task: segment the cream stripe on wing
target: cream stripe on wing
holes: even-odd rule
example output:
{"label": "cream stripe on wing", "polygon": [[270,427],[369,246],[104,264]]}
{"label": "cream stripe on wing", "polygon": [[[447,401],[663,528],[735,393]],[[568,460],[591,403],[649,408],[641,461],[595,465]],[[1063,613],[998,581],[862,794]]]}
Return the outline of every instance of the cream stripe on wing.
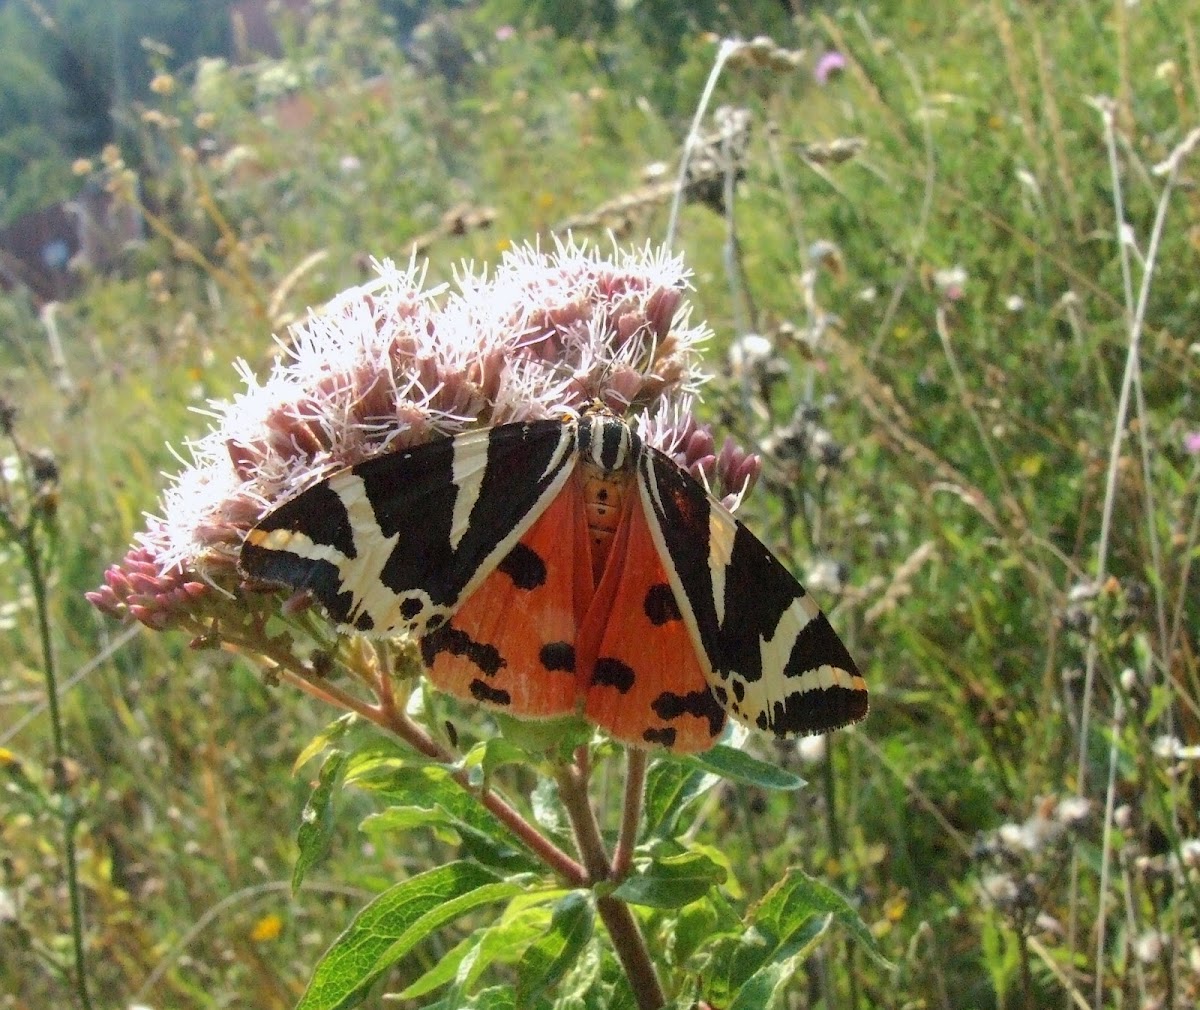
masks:
{"label": "cream stripe on wing", "polygon": [[326,561],[340,568],[347,559],[343,553],[331,545],[316,543],[301,531],[283,528],[266,531],[256,528],[247,533],[246,542],[252,546],[271,551],[291,553],[306,560]]}
{"label": "cream stripe on wing", "polygon": [[344,591],[348,591],[354,596],[355,606],[347,622],[353,624],[358,614],[365,612],[371,616],[377,626],[381,626],[395,599],[395,594],[383,585],[381,575],[399,539],[399,532],[390,537],[384,537],[362,480],[350,470],[330,479],[330,488],[337,493],[346,511],[357,556],[337,562],[342,579]]}
{"label": "cream stripe on wing", "polygon": [[[783,613],[771,638],[760,638],[763,676],[758,682],[746,682],[747,702],[769,714],[774,712],[774,702],[785,702],[788,696],[836,687],[865,692],[866,684],[862,677],[830,664],[824,664],[806,671],[801,676],[782,677],[798,639],[807,625],[819,615],[820,611],[811,598],[806,595],[797,598]],[[777,696],[771,693],[771,689],[784,688],[784,692]]]}
{"label": "cream stripe on wing", "polygon": [[731,561],[734,541],[737,530],[736,520],[727,515],[723,515],[717,510],[722,507],[709,500],[709,542],[708,559],[714,604],[718,628],[723,628],[726,608],[726,572]]}
{"label": "cream stripe on wing", "polygon": [[479,497],[487,464],[489,437],[473,438],[468,435],[455,438],[452,444],[452,483],[454,487],[454,505],[449,537],[451,549],[456,551],[470,524],[470,517]]}

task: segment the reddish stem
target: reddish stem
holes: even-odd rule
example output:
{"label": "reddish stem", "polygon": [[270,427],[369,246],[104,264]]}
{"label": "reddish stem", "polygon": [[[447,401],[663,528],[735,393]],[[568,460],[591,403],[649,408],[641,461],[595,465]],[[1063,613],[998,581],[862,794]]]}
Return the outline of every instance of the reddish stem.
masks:
{"label": "reddish stem", "polygon": [[612,878],[618,882],[624,879],[629,873],[641,818],[643,798],[648,759],[647,751],[630,746],[627,750],[627,767],[620,833],[612,864]]}
{"label": "reddish stem", "polygon": [[[628,979],[639,1010],[657,1010],[666,1005],[666,997],[641,931],[628,905],[617,898],[597,896],[597,908]],[[587,790],[587,780],[577,765],[558,769],[557,775],[560,797],[568,814],[584,864],[588,871],[588,884],[593,885],[611,880],[611,867]]]}
{"label": "reddish stem", "polygon": [[[580,864],[556,846],[504,799],[488,788],[478,789],[472,786],[466,770],[456,769],[450,773],[462,788],[477,795],[483,805],[547,865],[573,886],[585,886],[589,876]],[[393,707],[389,713],[381,712],[379,724],[395,733],[423,754],[444,764],[452,765],[457,757],[441,745],[406,715]]]}
{"label": "reddish stem", "polygon": [[[401,738],[421,754],[445,765],[454,765],[458,756],[443,747],[397,707],[389,685],[375,684],[381,703],[372,705],[324,679],[315,680],[302,669],[298,671],[279,656],[270,656],[277,665],[273,672],[283,681],[326,703],[354,712],[363,718]],[[472,785],[465,770],[455,768],[450,774],[462,788],[478,797],[481,803],[532,852],[571,886],[586,886],[588,879],[584,867],[555,845],[503,798],[485,786],[482,790]],[[262,643],[257,641],[251,646],[263,655]],[[386,678],[386,674],[380,673],[379,680]]]}

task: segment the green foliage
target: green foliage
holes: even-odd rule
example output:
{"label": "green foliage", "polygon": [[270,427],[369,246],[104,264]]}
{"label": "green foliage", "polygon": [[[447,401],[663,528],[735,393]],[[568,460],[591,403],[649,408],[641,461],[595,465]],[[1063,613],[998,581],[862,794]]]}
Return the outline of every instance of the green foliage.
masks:
{"label": "green foliage", "polygon": [[538,997],[557,986],[575,964],[592,938],[594,925],[594,912],[587,894],[572,892],[556,902],[547,931],[527,947],[518,966],[518,980],[516,995],[517,1005],[529,1005]]}
{"label": "green foliage", "polygon": [[741,750],[725,745],[718,745],[692,759],[698,766],[712,773],[739,784],[770,790],[793,791],[804,787],[804,781],[792,773],[777,766],[758,759]]}
{"label": "green foliage", "polygon": [[667,909],[681,908],[704,896],[711,887],[723,883],[726,878],[725,870],[704,853],[693,851],[674,852],[671,846],[667,855],[654,854],[646,864],[624,880],[613,893],[613,897],[638,905]]}
{"label": "green foliage", "polygon": [[[95,155],[114,135],[114,122],[125,120],[127,103],[146,98],[156,64],[169,69],[182,68],[203,54],[228,52],[229,0],[169,0],[148,4],[132,0],[108,0],[102,4],[73,0],[48,5],[17,2],[0,6],[0,190],[0,221],[7,221],[72,195],[77,187],[69,172],[71,158]],[[153,41],[152,52],[164,54],[156,60],[143,45],[143,40]]]}
{"label": "green foliage", "polygon": [[335,808],[334,797],[347,760],[346,754],[335,750],[329,754],[322,767],[319,780],[303,809],[297,839],[298,852],[292,876],[292,891],[298,891],[308,870],[327,850],[335,824],[334,818]]}
{"label": "green foliage", "polygon": [[[719,429],[765,451],[764,477],[742,514],[799,571],[851,644],[872,689],[872,716],[819,751],[758,740],[693,759],[651,761],[629,876],[585,887],[555,871],[484,802],[486,784],[561,852],[575,853],[571,820],[546,742],[499,734],[495,721],[431,697],[419,707],[431,734],[462,736],[457,763],[423,758],[354,717],[327,729],[329,712],[233,656],[111,626],[82,601],[152,510],[175,446],[204,426],[192,409],[235,391],[234,357],[261,369],[288,320],[370,275],[369,256],[405,258],[417,238],[435,278],[625,195],[646,200],[602,219],[628,242],[662,239],[667,213],[642,189],[641,166],[675,156],[716,50],[691,27],[663,16],[661,37],[641,31],[662,5],[641,3],[578,36],[539,31],[509,7],[513,37],[497,39],[498,8],[449,13],[445,29],[467,57],[457,78],[402,54],[364,5],[343,2],[282,60],[246,70],[207,62],[152,104],[135,137],[147,205],[159,225],[124,268],[42,318],[19,294],[0,302],[0,394],[16,406],[23,445],[47,448],[60,471],[47,599],[70,767],[57,795],[35,597],[18,549],[0,544],[0,758],[9,788],[0,798],[1,898],[20,897],[0,958],[0,986],[30,1006],[68,1004],[73,989],[63,813],[73,809],[91,991],[146,1005],[291,1007],[311,977],[305,1006],[341,1006],[386,990],[404,1007],[634,1007],[599,900],[628,901],[673,1006],[1086,1004],[1111,1008],[1196,993],[1188,958],[1198,917],[1194,763],[1163,736],[1195,746],[1197,555],[1196,352],[1196,208],[1189,188],[1175,190],[1154,259],[1147,243],[1165,181],[1154,169],[1200,120],[1194,0],[1137,4],[860,4],[780,25],[755,8],[778,42],[811,53],[798,71],[728,66],[714,100],[750,109],[754,126],[730,223],[702,202],[683,207],[678,242],[695,271],[695,303],[715,329],[707,406]],[[68,192],[72,130],[30,131],[29,122],[62,115],[71,100],[38,53],[23,7],[2,6],[0,163],[15,173],[25,150],[41,159],[6,195],[4,212]],[[1095,582],[1110,452],[1130,336],[1113,187],[1123,199],[1134,292],[1149,270],[1138,378],[1116,463],[1105,579]],[[624,766],[588,736],[599,839],[609,847],[619,836]],[[768,338],[772,354],[762,370],[736,373],[723,355],[750,330]],[[811,81],[812,54],[842,52],[848,67],[822,87]],[[842,137],[866,141],[846,163],[819,160],[817,148]],[[1095,95],[1114,96],[1115,173]],[[492,223],[460,228],[443,213],[465,203]],[[1059,803],[1079,792],[1091,803],[1078,819]]]}
{"label": "green foliage", "polygon": [[394,885],[365,907],[319,962],[297,1010],[340,1010],[360,1004],[372,982],[394,963],[441,926],[481,906],[511,898],[523,890],[521,882],[503,882],[473,862],[460,862],[438,867]]}

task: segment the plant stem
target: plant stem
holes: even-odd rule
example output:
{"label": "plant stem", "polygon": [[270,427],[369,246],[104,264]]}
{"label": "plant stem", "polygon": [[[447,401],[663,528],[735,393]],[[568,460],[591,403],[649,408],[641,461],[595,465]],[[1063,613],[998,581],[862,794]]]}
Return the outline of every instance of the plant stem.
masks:
{"label": "plant stem", "polygon": [[627,767],[620,834],[613,858],[611,875],[614,880],[619,882],[629,873],[640,824],[647,764],[647,752],[639,748],[629,747],[627,751]]}
{"label": "plant stem", "polygon": [[[252,635],[243,640],[224,639],[222,646],[237,653],[254,653],[274,664],[271,673],[282,681],[325,703],[353,712],[362,718],[397,736],[423,755],[448,766],[454,766],[458,756],[444,747],[396,706],[390,687],[377,680],[375,688],[379,703],[373,704],[342,689],[325,678],[317,679],[298,661],[279,650],[272,650]],[[451,767],[451,775],[460,786],[473,795],[532,852],[572,886],[585,886],[589,875],[580,864],[552,842],[501,796],[486,786],[481,789],[471,783],[466,771]]]}
{"label": "plant stem", "polygon": [[624,969],[639,1010],[661,1010],[667,1003],[666,997],[641,931],[628,905],[623,901],[610,897],[597,897],[597,909]]}
{"label": "plant stem", "polygon": [[[658,1010],[666,1004],[666,997],[638,924],[626,903],[610,896],[597,896],[597,910],[608,932],[615,951],[624,969],[639,1010]],[[588,883],[594,885],[611,879],[611,867],[587,791],[587,780],[576,765],[558,769],[556,776],[562,801],[571,822],[581,857],[588,873]]]}
{"label": "plant stem", "polygon": [[75,833],[79,818],[79,811],[70,792],[71,787],[66,772],[65,737],[59,703],[57,678],[48,613],[47,589],[42,569],[42,558],[38,543],[39,525],[37,516],[31,516],[22,531],[21,542],[33,589],[42,655],[42,663],[52,730],[54,791],[60,797],[65,869],[70,910],[76,993],[83,1010],[93,1010],[88,987],[83,931],[81,899],[78,878]]}

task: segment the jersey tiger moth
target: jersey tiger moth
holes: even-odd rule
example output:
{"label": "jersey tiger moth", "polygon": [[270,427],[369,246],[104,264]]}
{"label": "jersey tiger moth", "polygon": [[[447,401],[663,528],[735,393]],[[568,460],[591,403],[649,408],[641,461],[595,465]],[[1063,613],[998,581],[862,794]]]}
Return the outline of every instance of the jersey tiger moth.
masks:
{"label": "jersey tiger moth", "polygon": [[729,716],[778,736],[825,732],[863,718],[868,706],[866,684],[824,615],[779,560],[698,481],[614,416],[594,410],[576,418],[504,424],[438,439],[346,468],[274,509],[246,536],[239,563],[245,576],[312,592],[340,627],[370,635],[416,635],[432,683],[442,691],[523,717],[554,717],[579,711],[623,743],[699,752],[715,744]]}

